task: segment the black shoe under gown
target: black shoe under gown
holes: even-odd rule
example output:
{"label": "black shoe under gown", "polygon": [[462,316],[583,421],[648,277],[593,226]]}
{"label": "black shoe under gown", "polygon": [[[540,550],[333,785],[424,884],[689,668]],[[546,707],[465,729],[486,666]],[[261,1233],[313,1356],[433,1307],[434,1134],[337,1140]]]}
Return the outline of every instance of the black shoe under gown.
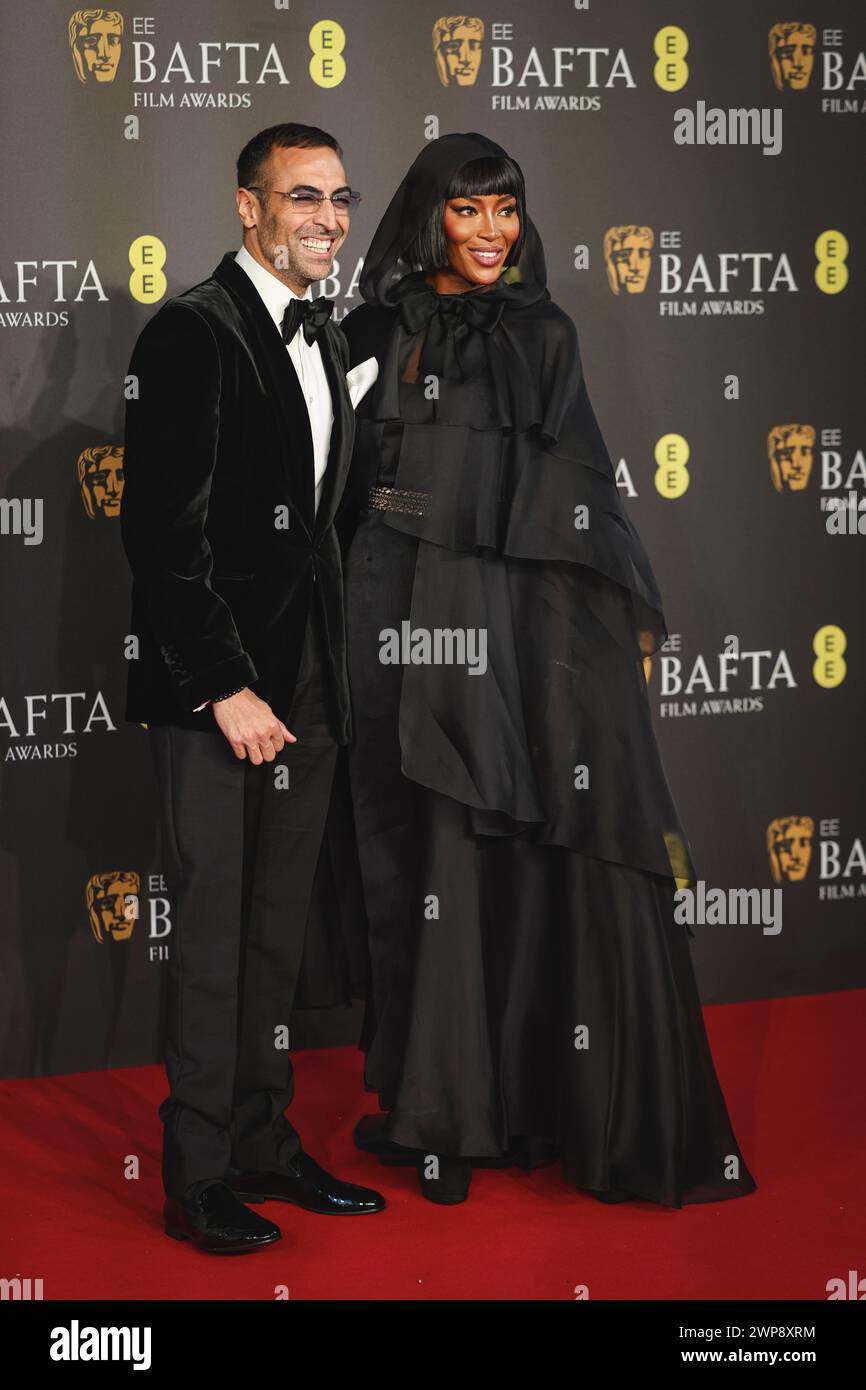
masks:
{"label": "black shoe under gown", "polygon": [[674,923],[674,878],[519,834],[480,833],[467,805],[409,779],[402,770],[398,722],[403,666],[380,663],[380,632],[399,626],[410,613],[418,540],[386,524],[381,513],[364,511],[346,566],[349,667],[355,716],[350,772],[370,943],[374,1019],[366,1060],[366,1080],[390,1115],[385,1135],[396,1143],[433,1153],[511,1160],[527,1165],[558,1158],[566,1181],[590,1192],[617,1189],[671,1207],[744,1195],[756,1188],[735,1139],[709,1048],[685,928]]}

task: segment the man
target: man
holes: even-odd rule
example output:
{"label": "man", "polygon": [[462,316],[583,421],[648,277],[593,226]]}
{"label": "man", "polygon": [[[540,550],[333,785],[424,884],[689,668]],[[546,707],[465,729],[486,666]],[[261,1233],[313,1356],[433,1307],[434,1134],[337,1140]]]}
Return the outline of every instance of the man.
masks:
{"label": "man", "polygon": [[243,1203],[275,1199],[330,1213],[378,1212],[385,1204],[378,1192],[340,1182],[314,1163],[283,1113],[294,1092],[286,1038],[337,751],[350,735],[340,552],[334,522],[346,479],[355,430],[345,340],[330,318],[331,301],[312,298],[311,285],[326,276],[347,234],[354,203],[336,140],[316,127],[288,124],[266,129],[249,142],[238,159],[237,209],[244,229],[242,249],[226,254],[210,278],[164,305],[140,333],[129,369],[139,388],[127,409],[122,536],[133,573],[132,623],[141,649],[129,672],[126,718],[147,725],[158,779],[164,856],[176,903],[175,938],[169,966],[165,1054],[170,1093],[162,1105],[165,1232],[208,1251],[241,1252],[278,1240],[280,1229]]}

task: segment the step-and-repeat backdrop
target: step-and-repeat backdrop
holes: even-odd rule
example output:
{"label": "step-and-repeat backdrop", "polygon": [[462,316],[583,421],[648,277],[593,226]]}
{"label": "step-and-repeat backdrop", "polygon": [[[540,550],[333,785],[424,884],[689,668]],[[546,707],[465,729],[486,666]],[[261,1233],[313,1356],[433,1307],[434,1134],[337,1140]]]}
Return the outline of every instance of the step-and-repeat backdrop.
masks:
{"label": "step-and-repeat backdrop", "polygon": [[[362,202],[326,292],[339,318],[357,304],[361,260],[380,213],[422,143],[454,130],[481,130],[505,146],[525,170],[530,208],[544,238],[552,297],[576,319],[590,393],[630,511],[650,553],[665,599],[671,639],[652,661],[648,687],[658,734],[701,878],[692,951],[705,1002],[828,991],[866,984],[866,804],[863,793],[866,500],[866,416],[864,371],[866,12],[860,0],[822,0],[790,10],[777,0],[502,0],[456,15],[419,0],[170,0],[76,11],[56,0],[2,6],[0,167],[4,204],[0,266],[0,565],[0,897],[2,968],[0,1072],[22,1076],[157,1061],[161,976],[172,949],[172,903],[161,871],[147,733],[123,721],[130,582],[121,540],[124,376],[137,332],[165,298],[203,279],[239,240],[233,162],[256,130],[288,119],[317,124],[336,135]],[[356,1011],[300,1019],[294,1042],[349,1040]]]}

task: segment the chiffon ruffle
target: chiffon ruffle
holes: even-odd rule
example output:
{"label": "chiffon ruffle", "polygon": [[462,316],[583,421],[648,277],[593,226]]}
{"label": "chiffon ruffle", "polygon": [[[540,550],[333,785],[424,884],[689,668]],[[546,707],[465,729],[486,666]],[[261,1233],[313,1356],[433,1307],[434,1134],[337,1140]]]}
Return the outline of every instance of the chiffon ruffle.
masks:
{"label": "chiffon ruffle", "polygon": [[[384,511],[383,524],[418,540],[408,619],[412,632],[470,632],[486,643],[486,671],[473,677],[460,665],[408,664],[403,670],[399,723],[404,772],[411,780],[465,804],[478,834],[529,833],[537,843],[557,845],[687,882],[696,880],[690,850],[666,779],[652,727],[642,660],[667,637],[661,597],[648,557],[621,500],[582,375],[574,325],[548,301],[520,310],[521,343],[512,372],[486,371],[465,383],[444,383],[432,399],[398,381],[414,342],[397,315],[361,307],[345,320],[354,362],[375,354],[382,364],[381,385],[358,412],[353,470],[359,508],[370,487],[383,482],[425,500],[418,512]],[[482,333],[483,347],[494,364],[503,349]]]}

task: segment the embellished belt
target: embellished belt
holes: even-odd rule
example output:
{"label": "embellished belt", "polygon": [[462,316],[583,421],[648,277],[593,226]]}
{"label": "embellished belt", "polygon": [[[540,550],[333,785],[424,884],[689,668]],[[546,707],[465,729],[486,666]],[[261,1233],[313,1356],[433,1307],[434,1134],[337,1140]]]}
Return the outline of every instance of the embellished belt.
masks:
{"label": "embellished belt", "polygon": [[428,515],[431,493],[386,487],[375,487],[370,489],[367,501],[368,507],[385,511],[394,511],[419,516]]}

